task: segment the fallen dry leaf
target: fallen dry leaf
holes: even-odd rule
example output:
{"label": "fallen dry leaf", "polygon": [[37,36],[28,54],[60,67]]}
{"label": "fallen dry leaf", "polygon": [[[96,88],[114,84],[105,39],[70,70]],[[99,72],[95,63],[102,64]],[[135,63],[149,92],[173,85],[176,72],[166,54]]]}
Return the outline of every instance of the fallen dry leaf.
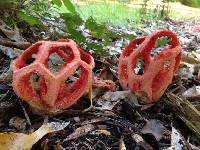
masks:
{"label": "fallen dry leaf", "polygon": [[122,137],[119,142],[119,150],[126,150],[126,145],[125,147],[124,139]]}
{"label": "fallen dry leaf", "polygon": [[192,55],[196,57],[199,62],[200,59],[200,54],[194,51],[192,51]]}
{"label": "fallen dry leaf", "polygon": [[200,86],[194,86],[190,88],[183,93],[182,96],[191,100],[199,100],[200,96]]}
{"label": "fallen dry leaf", "polygon": [[12,80],[12,68],[10,67],[7,71],[7,69],[1,74],[0,75],[0,82],[11,82]]}
{"label": "fallen dry leaf", "polygon": [[188,144],[187,144],[185,139],[183,137],[180,132],[173,127],[172,127],[171,142],[172,149],[176,149],[179,150],[184,149],[188,149],[185,147],[188,147]]}
{"label": "fallen dry leaf", "polygon": [[28,42],[21,42],[23,41],[18,42],[14,42],[7,39],[2,39],[4,38],[0,39],[0,45],[9,46],[10,47],[14,47],[12,46],[19,48],[24,49],[28,48],[31,44]]}
{"label": "fallen dry leaf", "polygon": [[9,122],[9,126],[12,127],[17,128],[15,129],[20,130],[24,131],[26,129],[26,125],[27,125],[26,119],[21,118],[16,116],[15,116],[11,118]]}
{"label": "fallen dry leaf", "polygon": [[23,51],[15,48],[12,48],[0,45],[0,51],[2,52],[11,59],[13,59],[19,56]]}
{"label": "fallen dry leaf", "polygon": [[158,120],[153,120],[155,119],[147,121],[146,125],[145,125],[141,131],[143,134],[151,133],[156,139],[158,142],[163,136],[164,130],[164,128],[163,124]]}
{"label": "fallen dry leaf", "polygon": [[193,76],[194,69],[194,65],[185,64],[184,66],[178,69],[176,73],[178,74],[178,77],[179,75],[182,79],[186,79],[194,77]]}
{"label": "fallen dry leaf", "polygon": [[136,135],[135,133],[131,135],[132,138],[136,143],[140,148],[141,146],[141,149],[148,150],[153,150],[153,147],[146,142],[141,135],[137,134]]}
{"label": "fallen dry leaf", "polygon": [[12,29],[8,26],[1,20],[0,21],[0,31],[4,33],[5,36],[6,34],[6,37],[13,41],[18,42],[23,42],[21,41],[25,42],[26,40],[20,35],[19,30],[15,25],[15,29],[14,30]]}
{"label": "fallen dry leaf", "polygon": [[95,129],[95,126],[91,124],[86,124],[88,125],[84,125],[78,128],[71,134],[62,142],[64,142],[74,139],[78,138],[85,135],[89,132]]}
{"label": "fallen dry leaf", "polygon": [[136,96],[130,91],[118,91],[114,92],[106,92],[102,97],[98,99],[97,104],[98,105],[94,107],[97,109],[102,110],[112,110],[116,104],[120,102],[120,100],[128,100],[126,99],[132,100],[136,103],[138,103]]}
{"label": "fallen dry leaf", "polygon": [[191,53],[183,51],[182,56],[182,62],[188,63],[191,64],[200,64],[200,61],[196,60],[193,56],[192,54],[191,56]]}
{"label": "fallen dry leaf", "polygon": [[103,135],[110,136],[111,136],[111,132],[107,130],[103,129],[98,129],[100,130],[95,130],[91,133],[94,134],[102,135],[101,134]]}
{"label": "fallen dry leaf", "polygon": [[42,125],[39,129],[32,133],[31,134],[17,133],[9,132],[11,133],[0,133],[0,149],[3,150],[30,150],[34,144],[38,141],[44,136],[49,133],[50,133],[64,129],[65,127],[69,125],[69,122],[62,123],[58,122],[53,122],[49,123]]}

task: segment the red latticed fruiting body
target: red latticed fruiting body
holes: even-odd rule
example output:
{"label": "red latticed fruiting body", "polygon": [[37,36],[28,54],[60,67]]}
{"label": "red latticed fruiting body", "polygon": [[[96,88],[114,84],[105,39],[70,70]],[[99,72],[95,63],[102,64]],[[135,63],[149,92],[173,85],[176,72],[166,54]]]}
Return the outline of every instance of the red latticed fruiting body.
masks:
{"label": "red latticed fruiting body", "polygon": [[194,32],[200,32],[200,26],[192,26],[189,28],[189,32],[193,33]]}
{"label": "red latticed fruiting body", "polygon": [[98,87],[108,90],[115,91],[116,90],[116,86],[114,82],[111,80],[104,80],[98,77],[94,76],[93,79],[93,85],[92,83],[93,88],[100,88]]}
{"label": "red latticed fruiting body", "polygon": [[[73,40],[67,39],[62,39],[53,42],[51,41],[41,41],[34,44],[23,52],[21,56],[20,56],[14,61],[12,65],[13,69],[13,86],[14,90],[19,97],[26,101],[34,108],[39,111],[46,113],[53,112],[65,109],[76,103],[77,100],[88,91],[89,87],[92,83],[92,70],[94,66],[94,61],[93,57],[89,54],[80,49]],[[65,63],[61,69],[55,74],[50,71],[48,61],[49,57],[53,52],[63,58]],[[66,83],[67,79],[76,72],[78,68],[80,69],[79,76],[76,80],[70,83]],[[36,59],[31,63],[27,65],[27,61],[34,55]]]}
{"label": "red latticed fruiting body", "polygon": [[[149,103],[159,100],[159,98],[163,95],[165,90],[172,81],[173,76],[175,72],[178,68],[181,60],[181,47],[178,39],[175,33],[171,31],[167,30],[162,30],[164,31],[159,31],[152,34],[143,38],[137,38],[131,41],[129,45],[125,47],[119,59],[118,72],[119,80],[121,85],[123,89],[130,89],[140,97],[142,102]],[[169,46],[165,48],[154,57],[151,54],[154,47],[155,49],[157,39],[161,38],[163,37],[168,38],[169,42]],[[134,70],[136,67],[138,59],[143,59],[144,63],[143,68],[143,74],[137,74]]]}

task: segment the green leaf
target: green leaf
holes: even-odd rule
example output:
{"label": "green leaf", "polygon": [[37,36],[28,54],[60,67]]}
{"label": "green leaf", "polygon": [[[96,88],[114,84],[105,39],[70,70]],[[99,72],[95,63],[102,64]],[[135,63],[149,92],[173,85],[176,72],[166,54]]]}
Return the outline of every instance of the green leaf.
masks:
{"label": "green leaf", "polygon": [[98,44],[94,43],[86,43],[87,49],[89,50],[93,49],[91,50],[94,50],[95,54],[99,54],[104,55],[106,54],[106,50],[104,49],[103,45]]}
{"label": "green leaf", "polygon": [[68,34],[57,34],[57,38],[69,38],[75,40],[78,44],[83,43],[87,42],[86,41],[86,38],[78,31],[74,29],[69,29],[71,30],[67,30]]}
{"label": "green leaf", "polygon": [[86,28],[88,28],[91,32],[92,37],[99,39],[109,40],[109,32],[105,26],[101,24],[99,24],[91,17],[87,19],[85,24]]}
{"label": "green leaf", "polygon": [[52,3],[58,6],[59,7],[63,6],[62,5],[62,4],[61,0],[52,0]]}
{"label": "green leaf", "polygon": [[91,17],[90,17],[87,19],[85,24],[88,29],[92,31],[97,29],[99,26],[95,20]]}
{"label": "green leaf", "polygon": [[136,38],[137,36],[134,34],[129,34],[128,37],[129,40],[132,40]]}
{"label": "green leaf", "polygon": [[76,9],[73,3],[69,0],[63,0],[63,2],[65,6],[71,13],[76,14],[77,14]]}
{"label": "green leaf", "polygon": [[78,31],[74,29],[72,29],[71,28],[70,33],[72,37],[72,39],[73,39],[79,43],[79,44],[82,43],[86,42],[86,38]]}
{"label": "green leaf", "polygon": [[105,40],[105,44],[110,44],[110,42],[114,39],[115,39],[119,38],[119,34],[111,31],[107,29],[109,28],[105,27],[107,26],[103,24],[99,24],[91,17],[87,19],[85,24],[86,28],[88,28],[91,32],[92,37],[99,39],[103,39]]}
{"label": "green leaf", "polygon": [[55,34],[55,38],[58,39],[63,38],[67,38],[65,39],[69,38],[69,35],[64,33],[57,33],[59,34]]}
{"label": "green leaf", "polygon": [[81,17],[79,17],[81,16],[77,14],[65,13],[60,16],[65,20],[65,24],[67,28],[73,28],[74,29],[83,24],[83,21]]}
{"label": "green leaf", "polygon": [[32,16],[30,16],[21,11],[20,11],[18,15],[19,15],[19,17],[30,25],[32,26],[35,25],[41,25],[42,24],[40,20]]}
{"label": "green leaf", "polygon": [[169,39],[165,37],[161,38],[156,41],[156,47],[164,46],[168,44],[169,43]]}

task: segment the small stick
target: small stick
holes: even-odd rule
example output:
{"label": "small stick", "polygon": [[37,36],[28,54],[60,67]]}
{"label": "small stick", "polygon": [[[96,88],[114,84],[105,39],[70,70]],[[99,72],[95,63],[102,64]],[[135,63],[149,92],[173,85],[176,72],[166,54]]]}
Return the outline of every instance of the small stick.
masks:
{"label": "small stick", "polygon": [[20,99],[18,97],[18,100],[23,111],[26,119],[29,126],[31,126],[31,122],[29,117],[24,106],[23,105]]}

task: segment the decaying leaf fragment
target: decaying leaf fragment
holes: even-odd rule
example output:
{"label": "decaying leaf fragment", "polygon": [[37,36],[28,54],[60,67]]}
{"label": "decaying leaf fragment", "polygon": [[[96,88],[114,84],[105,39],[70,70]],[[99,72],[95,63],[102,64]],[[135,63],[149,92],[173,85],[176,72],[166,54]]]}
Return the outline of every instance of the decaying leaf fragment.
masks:
{"label": "decaying leaf fragment", "polygon": [[63,141],[64,142],[69,140],[76,139],[77,138],[85,135],[89,132],[95,129],[95,126],[91,124],[86,124],[88,125],[84,125],[78,128]]}
{"label": "decaying leaf fragment", "polygon": [[182,62],[192,64],[200,64],[200,61],[196,60],[194,56],[190,53],[186,52],[183,51],[182,56]]}
{"label": "decaying leaf fragment", "polygon": [[181,134],[176,128],[172,127],[171,142],[171,148],[174,149],[191,149],[191,148],[187,142]]}
{"label": "decaying leaf fragment", "polygon": [[181,98],[172,93],[168,92],[167,94],[166,92],[167,98],[165,101],[172,107],[172,108],[175,113],[190,129],[200,138],[200,113],[188,100],[184,99],[184,100]]}
{"label": "decaying leaf fragment", "polygon": [[5,36],[11,40],[18,42],[23,42],[21,41],[25,42],[26,40],[20,35],[19,30],[15,25],[15,29],[13,30],[8,26],[1,20],[0,21],[0,30],[3,34],[7,35]]}
{"label": "decaying leaf fragment", "polygon": [[189,99],[190,100],[195,100],[193,101],[198,100],[199,100],[200,96],[200,86],[194,86],[190,88],[183,93],[182,92],[182,96]]}
{"label": "decaying leaf fragment", "polygon": [[153,119],[148,121],[147,122],[146,124],[141,131],[143,134],[151,133],[155,137],[157,141],[161,140],[161,139],[163,136],[164,131],[164,127],[162,123],[158,120]]}
{"label": "decaying leaf fragment", "polygon": [[133,102],[138,104],[138,102],[136,96],[129,90],[125,90],[127,91],[122,91],[110,92],[106,92],[103,96],[98,99],[97,104],[96,109],[103,110],[112,110],[115,106],[117,104],[122,100],[128,99],[133,101]]}
{"label": "decaying leaf fragment", "polygon": [[35,132],[28,135],[29,134],[19,133],[12,133],[14,132],[6,133],[0,133],[0,149],[3,150],[30,150],[32,146],[44,136],[49,133],[55,132],[63,129],[70,124],[69,123],[69,122],[62,123],[56,122],[52,122],[43,125],[37,130]]}
{"label": "decaying leaf fragment", "polygon": [[13,30],[8,26],[0,19],[0,31],[8,38],[1,38],[0,41],[0,45],[8,46],[12,47],[12,46],[24,49],[25,47],[26,49],[29,45],[30,47],[30,43],[28,42],[20,35],[19,30],[16,26],[14,30]]}

